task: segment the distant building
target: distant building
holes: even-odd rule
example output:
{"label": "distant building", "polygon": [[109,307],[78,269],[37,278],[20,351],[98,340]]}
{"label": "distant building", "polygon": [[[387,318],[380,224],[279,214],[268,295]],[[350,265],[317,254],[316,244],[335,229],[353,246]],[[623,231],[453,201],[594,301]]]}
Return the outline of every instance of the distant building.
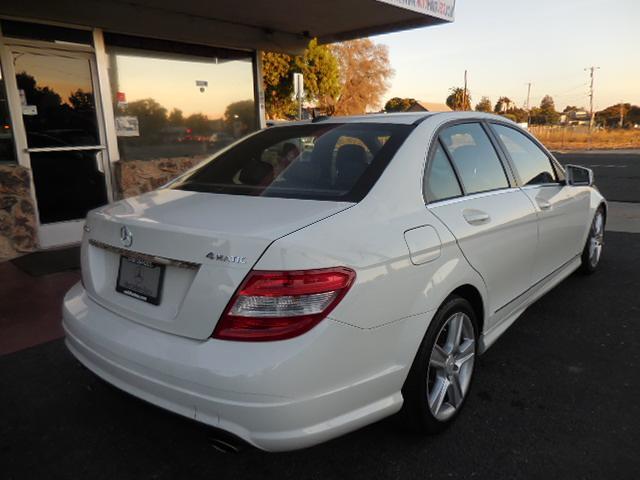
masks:
{"label": "distant building", "polygon": [[453,110],[443,103],[439,103],[422,101],[418,101],[406,111],[411,112],[449,112]]}
{"label": "distant building", "polygon": [[589,114],[587,111],[581,110],[571,110],[560,115],[560,124],[564,125],[575,126],[589,125],[590,121]]}

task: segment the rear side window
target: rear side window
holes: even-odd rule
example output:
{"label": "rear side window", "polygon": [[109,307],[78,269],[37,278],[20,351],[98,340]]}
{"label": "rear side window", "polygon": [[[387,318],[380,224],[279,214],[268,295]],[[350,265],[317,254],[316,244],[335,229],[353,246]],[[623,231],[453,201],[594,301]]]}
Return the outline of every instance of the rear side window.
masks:
{"label": "rear side window", "polygon": [[454,164],[460,176],[467,194],[477,193],[509,187],[509,182],[501,162],[487,135],[479,123],[467,123],[450,127],[440,132],[440,137],[450,153]]}
{"label": "rear side window", "polygon": [[442,147],[438,144],[435,150],[429,166],[424,184],[424,193],[429,202],[433,202],[456,197],[461,196],[462,192],[454,171]]}
{"label": "rear side window", "polygon": [[556,183],[557,179],[549,158],[537,145],[524,135],[512,128],[497,124],[493,124],[492,126],[504,145],[515,166],[523,185],[530,185],[550,183]]}
{"label": "rear side window", "polygon": [[392,124],[319,123],[315,124],[274,127],[258,132],[207,162],[201,167],[174,184],[172,188],[193,191],[227,194],[358,202],[365,196],[384,170],[399,147],[411,131],[414,126]]}

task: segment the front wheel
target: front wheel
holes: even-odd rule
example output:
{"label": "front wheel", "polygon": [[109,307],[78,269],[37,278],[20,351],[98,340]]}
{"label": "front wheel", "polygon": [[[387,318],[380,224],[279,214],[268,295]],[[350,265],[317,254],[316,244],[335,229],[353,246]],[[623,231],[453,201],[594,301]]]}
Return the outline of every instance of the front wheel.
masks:
{"label": "front wheel", "polygon": [[590,274],[595,271],[600,261],[604,244],[605,216],[604,207],[600,206],[597,210],[591,225],[586,243],[582,255],[582,261],[581,270],[583,273]]}
{"label": "front wheel", "polygon": [[475,313],[468,301],[460,297],[452,296],[439,309],[429,327],[412,366],[408,377],[402,390],[404,399],[403,414],[410,427],[429,433],[439,432],[452,423],[459,413],[468,395],[474,370],[477,347],[477,325]]}

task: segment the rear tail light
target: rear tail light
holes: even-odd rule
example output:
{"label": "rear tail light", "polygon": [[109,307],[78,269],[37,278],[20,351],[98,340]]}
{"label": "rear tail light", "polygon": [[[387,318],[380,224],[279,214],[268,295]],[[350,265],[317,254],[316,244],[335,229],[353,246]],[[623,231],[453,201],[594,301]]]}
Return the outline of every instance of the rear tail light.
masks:
{"label": "rear tail light", "polygon": [[312,328],[331,312],[348,291],[355,278],[355,271],[342,267],[324,269],[297,271],[251,271],[231,300],[213,333],[213,337],[219,339],[242,341],[267,341],[287,339],[303,334]]}

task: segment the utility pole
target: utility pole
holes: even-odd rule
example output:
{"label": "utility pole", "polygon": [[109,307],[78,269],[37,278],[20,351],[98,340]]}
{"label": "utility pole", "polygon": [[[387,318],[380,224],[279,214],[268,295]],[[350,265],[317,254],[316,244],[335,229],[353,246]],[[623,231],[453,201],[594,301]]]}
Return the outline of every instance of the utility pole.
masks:
{"label": "utility pole", "polygon": [[302,101],[304,93],[304,81],[303,74],[299,73],[294,73],[293,76],[294,91],[294,95],[298,103],[298,120],[302,120]]}
{"label": "utility pole", "polygon": [[623,128],[624,120],[624,105],[622,100],[621,99],[620,106],[620,115],[619,124],[619,128]]}
{"label": "utility pole", "polygon": [[467,100],[468,96],[467,85],[467,70],[465,70],[464,73],[464,84],[463,103],[463,110],[467,111]]}
{"label": "utility pole", "polygon": [[594,120],[595,120],[593,108],[594,90],[594,71],[600,69],[600,67],[592,66],[583,70],[590,71],[590,89],[589,93],[590,103],[590,120],[589,129],[591,133],[594,125]]}
{"label": "utility pole", "polygon": [[527,114],[527,125],[531,124],[530,123],[530,96],[532,83],[528,81],[527,86],[528,86],[527,95],[526,106]]}

